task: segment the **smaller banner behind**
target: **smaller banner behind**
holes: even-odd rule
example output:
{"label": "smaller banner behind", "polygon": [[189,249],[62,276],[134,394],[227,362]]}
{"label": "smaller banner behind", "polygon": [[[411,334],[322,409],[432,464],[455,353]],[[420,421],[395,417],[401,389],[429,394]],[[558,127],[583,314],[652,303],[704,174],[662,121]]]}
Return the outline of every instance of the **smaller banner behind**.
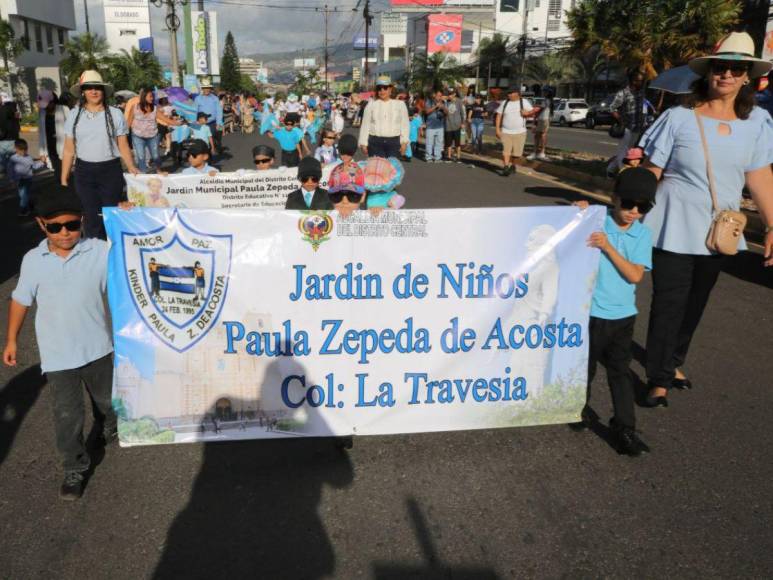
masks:
{"label": "smaller banner behind", "polygon": [[[165,176],[155,174],[137,175],[125,174],[128,199],[138,207],[161,208],[173,207],[184,208],[219,209],[283,209],[289,193],[300,187],[297,177],[297,168],[283,168],[262,171],[242,171],[226,173],[219,173],[214,176],[173,174]],[[324,167],[320,187],[326,188],[328,179],[333,166]]]}
{"label": "smaller banner behind", "polygon": [[505,208],[385,211],[378,216],[359,211],[344,220],[335,212],[162,209],[104,210],[111,246],[108,279],[116,358],[114,405],[120,418],[119,433],[123,445],[205,440],[399,433],[518,426],[576,421],[585,402],[589,312],[599,255],[585,240],[602,226],[604,210],[597,206],[582,212],[573,207]]}

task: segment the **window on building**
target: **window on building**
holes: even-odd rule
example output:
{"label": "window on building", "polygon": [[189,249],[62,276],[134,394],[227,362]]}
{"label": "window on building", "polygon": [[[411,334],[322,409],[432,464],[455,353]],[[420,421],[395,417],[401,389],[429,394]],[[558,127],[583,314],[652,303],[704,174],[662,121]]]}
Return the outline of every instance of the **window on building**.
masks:
{"label": "window on building", "polygon": [[119,31],[119,36],[136,36],[137,34],[137,30],[135,29],[122,29],[120,30]]}
{"label": "window on building", "polygon": [[560,19],[562,12],[562,0],[549,0],[548,7],[548,12],[551,17]]}
{"label": "window on building", "polygon": [[46,41],[47,53],[50,55],[54,55],[54,50],[53,31],[51,26],[47,24],[46,29]]}
{"label": "window on building", "polygon": [[26,50],[30,50],[30,40],[29,21],[25,19],[22,20],[23,30],[23,34],[21,40],[22,44]]}
{"label": "window on building", "polygon": [[518,12],[519,8],[519,0],[500,0],[500,12]]}
{"label": "window on building", "polygon": [[58,42],[59,54],[65,54],[66,37],[66,33],[64,29],[60,28],[57,30],[58,34]]}
{"label": "window on building", "polygon": [[547,24],[547,31],[550,32],[556,32],[560,30],[560,24],[561,24],[560,20],[555,20],[551,18],[552,19],[548,19]]}
{"label": "window on building", "polygon": [[462,29],[461,48],[461,53],[471,53],[473,49],[473,42],[474,30],[466,30]]}
{"label": "window on building", "polygon": [[36,50],[42,53],[43,51],[43,43],[42,28],[40,23],[34,23],[35,38]]}

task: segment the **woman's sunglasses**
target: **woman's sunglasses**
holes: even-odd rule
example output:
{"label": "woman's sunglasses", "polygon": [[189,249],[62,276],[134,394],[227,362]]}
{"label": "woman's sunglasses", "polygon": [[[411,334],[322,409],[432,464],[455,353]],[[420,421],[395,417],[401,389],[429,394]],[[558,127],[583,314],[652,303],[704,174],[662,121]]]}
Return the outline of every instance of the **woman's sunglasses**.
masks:
{"label": "woman's sunglasses", "polygon": [[322,138],[326,140],[331,139],[331,140],[336,138],[335,137],[334,135],[326,135]]}
{"label": "woman's sunglasses", "polygon": [[64,227],[70,232],[78,232],[81,228],[81,220],[72,220],[64,223],[54,222],[45,223],[44,226],[47,232],[54,234],[58,234]]}
{"label": "woman's sunglasses", "polygon": [[644,201],[639,201],[633,200],[625,199],[620,201],[620,205],[621,209],[626,210],[633,210],[634,208],[638,208],[639,213],[644,214],[648,213],[652,209],[653,205],[652,202]]}
{"label": "woman's sunglasses", "polygon": [[733,77],[740,77],[747,73],[750,69],[748,65],[743,63],[734,63],[723,61],[712,61],[710,67],[712,73],[716,75],[720,75],[729,69]]}
{"label": "woman's sunglasses", "polygon": [[101,91],[104,89],[101,85],[82,85],[81,87],[81,91],[88,91],[92,90]]}
{"label": "woman's sunglasses", "polygon": [[272,158],[255,158],[254,161],[256,165],[265,164],[272,162]]}
{"label": "woman's sunglasses", "polygon": [[347,198],[348,202],[358,204],[362,200],[363,194],[358,193],[350,191],[340,191],[342,192],[330,193],[328,194],[329,200],[334,204],[341,203],[345,196]]}

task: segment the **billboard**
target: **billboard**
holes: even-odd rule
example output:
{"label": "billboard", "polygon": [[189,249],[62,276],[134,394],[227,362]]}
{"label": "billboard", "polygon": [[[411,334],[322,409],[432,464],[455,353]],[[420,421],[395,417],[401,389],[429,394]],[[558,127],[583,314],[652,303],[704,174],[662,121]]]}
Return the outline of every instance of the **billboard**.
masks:
{"label": "billboard", "polygon": [[495,0],[391,0],[391,6],[401,8],[440,7],[462,7],[466,8],[481,7],[491,7],[495,5]]}
{"label": "billboard", "polygon": [[[353,50],[366,50],[366,38],[364,34],[360,34],[355,36],[353,40]],[[378,35],[369,35],[368,40],[368,50],[374,50],[378,49],[379,39]]]}
{"label": "billboard", "polygon": [[198,11],[191,11],[191,24],[193,39],[194,74],[200,75],[216,76],[220,74],[219,65],[219,55],[217,37],[217,13],[213,11],[202,12]]}
{"label": "billboard", "polygon": [[428,18],[427,53],[432,54],[438,52],[448,52],[457,53],[461,51],[463,15],[449,14],[430,14]]}
{"label": "billboard", "polygon": [[297,68],[303,69],[312,68],[316,67],[316,58],[302,58],[300,59],[294,59],[294,68],[299,69]]}

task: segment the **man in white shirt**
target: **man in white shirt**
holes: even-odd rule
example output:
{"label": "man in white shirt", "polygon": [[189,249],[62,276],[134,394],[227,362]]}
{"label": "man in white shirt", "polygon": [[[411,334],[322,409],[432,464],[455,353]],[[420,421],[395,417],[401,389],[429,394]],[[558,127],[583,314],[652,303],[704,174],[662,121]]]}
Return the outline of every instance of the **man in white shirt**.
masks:
{"label": "man in white shirt", "polygon": [[364,110],[359,137],[359,144],[364,153],[370,157],[396,157],[404,155],[406,149],[409,142],[409,121],[407,108],[404,102],[391,99],[392,83],[388,76],[380,76],[376,83],[376,90],[377,98],[369,103]]}
{"label": "man in white shirt", "polygon": [[520,89],[512,86],[508,91],[508,98],[497,108],[495,125],[497,138],[501,140],[503,148],[503,169],[500,175],[507,177],[516,170],[510,158],[520,158],[523,153],[527,132],[525,118],[533,116],[536,111],[528,100],[522,99],[520,95]]}

